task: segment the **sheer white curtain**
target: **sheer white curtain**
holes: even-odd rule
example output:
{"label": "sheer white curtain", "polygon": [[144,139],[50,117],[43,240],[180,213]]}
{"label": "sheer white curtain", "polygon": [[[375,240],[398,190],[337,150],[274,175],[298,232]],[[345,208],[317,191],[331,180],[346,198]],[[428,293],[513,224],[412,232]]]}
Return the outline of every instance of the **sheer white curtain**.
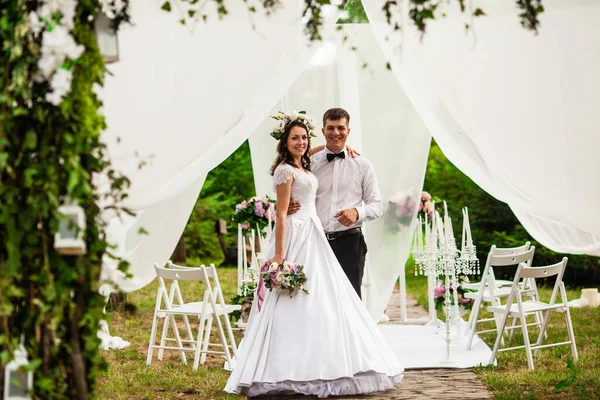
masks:
{"label": "sheer white curtain", "polygon": [[600,29],[596,23],[600,15],[600,3],[586,0],[547,1],[538,36],[520,27],[513,3],[486,1],[478,3],[488,15],[472,22],[474,35],[464,33],[465,18],[453,5],[444,5],[448,17],[431,23],[423,40],[404,15],[403,35],[391,33],[377,0],[364,0],[364,4],[380,45],[393,66],[396,77],[446,155],[454,164],[492,195],[508,204],[531,235],[547,247],[559,252],[600,255],[600,214],[596,210],[600,200],[600,159],[595,155],[600,145],[598,109],[600,90]]}
{"label": "sheer white curtain", "polygon": [[[305,110],[321,124],[321,117],[326,109],[339,106],[348,110],[351,116],[349,143],[361,151],[371,162],[375,168],[386,209],[390,210],[390,202],[400,195],[414,199],[419,197],[423,183],[430,137],[420,118],[402,91],[394,76],[385,67],[385,60],[370,27],[366,25],[345,26],[345,32],[359,49],[357,53],[350,50],[350,45],[328,44],[313,59],[313,65],[300,76],[273,110],[272,114],[281,109]],[[363,282],[364,301],[374,318],[380,319],[391,295],[395,282],[402,272],[408,255],[412,233],[411,218],[406,225],[396,224],[395,205],[391,213],[376,221],[366,224],[365,231],[369,252],[366,276]],[[256,188],[259,195],[272,194],[271,179],[267,172],[274,158],[276,142],[268,136],[274,120],[266,119],[250,139]],[[318,138],[313,140],[313,145],[325,144],[320,133]],[[370,67],[361,68],[366,61]]]}
{"label": "sheer white curtain", "polygon": [[[222,21],[217,18],[213,2],[208,2],[203,12],[208,15],[208,23],[199,22],[192,31],[178,23],[179,16],[163,12],[159,1],[133,0],[131,6],[133,25],[119,31],[120,61],[109,66],[112,75],[107,77],[105,88],[101,90],[108,127],[103,137],[114,165],[131,179],[132,184],[125,205],[138,212],[137,217],[120,220],[108,215],[110,239],[118,246],[118,252],[130,260],[132,278],[125,279],[110,260],[106,260],[104,266],[105,277],[112,277],[124,291],[140,289],[154,278],[153,262],[166,262],[184,228],[207,173],[224,159],[244,141],[304,68],[315,49],[308,45],[301,18],[303,1],[289,1],[269,17],[248,12],[243,2],[227,3],[229,13]],[[325,26],[331,26],[337,19],[332,7],[326,14]],[[147,235],[137,234],[140,227],[148,231]]]}

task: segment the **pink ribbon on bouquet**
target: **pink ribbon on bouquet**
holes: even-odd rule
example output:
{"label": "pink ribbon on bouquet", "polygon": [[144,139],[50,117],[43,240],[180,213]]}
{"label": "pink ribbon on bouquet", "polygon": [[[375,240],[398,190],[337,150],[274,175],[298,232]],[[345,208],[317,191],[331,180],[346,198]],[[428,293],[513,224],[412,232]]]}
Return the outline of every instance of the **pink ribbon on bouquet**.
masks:
{"label": "pink ribbon on bouquet", "polygon": [[255,294],[258,302],[257,305],[258,311],[260,312],[264,299],[265,295],[265,286],[264,281],[262,276],[262,272],[264,272],[268,271],[269,267],[269,263],[264,263],[261,267],[258,285]]}

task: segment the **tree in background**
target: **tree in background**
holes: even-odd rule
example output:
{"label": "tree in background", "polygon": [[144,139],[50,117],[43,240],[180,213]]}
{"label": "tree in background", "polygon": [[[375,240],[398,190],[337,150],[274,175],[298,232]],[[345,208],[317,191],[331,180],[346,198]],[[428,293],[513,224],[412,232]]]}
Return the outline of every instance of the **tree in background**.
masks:
{"label": "tree in background", "polygon": [[[184,232],[187,255],[194,263],[215,263],[223,258],[223,253],[215,231],[215,224],[220,218],[230,223],[231,217],[235,210],[235,205],[243,200],[255,195],[254,179],[252,167],[249,143],[246,141],[225,160],[208,174],[206,180]],[[228,232],[225,236],[225,245],[235,247],[237,239],[237,227],[230,226]]]}
{"label": "tree in background", "polygon": [[[473,239],[477,249],[478,257],[481,263],[485,263],[490,247],[494,244],[499,247],[513,247],[522,245],[529,240],[535,248],[534,265],[544,265],[553,264],[562,260],[563,254],[558,254],[548,249],[531,237],[520,223],[508,205],[495,199],[477,185],[453,165],[445,156],[437,144],[433,140],[429,155],[424,189],[447,202],[449,212],[451,216],[461,215],[461,207],[468,206]],[[565,282],[574,286],[600,284],[600,258],[580,255],[566,255],[569,259],[568,266],[565,273]],[[462,221],[455,221],[454,228],[456,237],[460,237]],[[441,204],[436,206],[441,212]]]}

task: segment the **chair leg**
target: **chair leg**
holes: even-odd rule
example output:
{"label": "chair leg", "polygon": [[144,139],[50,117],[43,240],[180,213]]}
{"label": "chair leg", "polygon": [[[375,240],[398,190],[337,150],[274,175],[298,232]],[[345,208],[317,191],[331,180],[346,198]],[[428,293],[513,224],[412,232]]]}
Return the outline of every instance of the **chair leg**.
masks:
{"label": "chair leg", "polygon": [[[219,333],[224,350],[226,359],[230,366],[233,366],[233,363],[231,355],[223,327],[222,323],[220,319],[221,316],[217,315],[216,314],[216,319],[218,327]],[[227,314],[224,314],[224,317],[227,318]]]}
{"label": "chair leg", "polygon": [[525,316],[522,312],[519,317],[521,324],[525,348],[528,362],[529,369],[534,370],[534,366],[532,353],[531,348],[526,322]]}
{"label": "chair leg", "polygon": [[200,322],[197,337],[197,341],[195,345],[195,349],[193,366],[193,370],[197,370],[199,363],[200,359],[201,351],[207,351],[203,347],[203,341],[205,340],[204,336],[205,336],[204,332],[206,323],[206,319],[203,315],[200,319]]}
{"label": "chair leg", "polygon": [[492,364],[495,362],[497,353],[502,341],[502,336],[504,332],[505,328],[508,318],[508,313],[505,313],[500,324],[499,329],[497,336],[489,363]]}
{"label": "chair leg", "polygon": [[232,352],[233,358],[235,358],[237,354],[237,346],[235,340],[228,313],[224,315],[226,328],[228,334],[231,348]]}
{"label": "chair leg", "polygon": [[[549,310],[544,313],[544,317],[541,327],[540,325],[540,330],[535,346],[539,346],[543,343],[543,339],[546,337],[545,332],[552,312],[553,311]],[[537,353],[538,354],[540,349],[536,348],[533,355],[537,357]]]}
{"label": "chair leg", "polygon": [[177,345],[181,349],[181,358],[183,363],[187,365],[187,359],[184,351],[183,350],[183,346],[176,323],[175,317],[172,315],[168,316],[168,317],[173,329]]}
{"label": "chair leg", "polygon": [[514,336],[515,329],[517,325],[517,317],[512,317],[512,321],[511,328],[509,334],[509,340],[512,340]]}
{"label": "chair leg", "polygon": [[186,330],[187,336],[191,343],[192,348],[195,348],[195,341],[194,337],[189,320],[188,316],[187,315],[183,315],[184,323]]}
{"label": "chair leg", "polygon": [[[164,320],[163,325],[162,334],[160,342],[160,347],[165,346],[167,336],[168,332],[168,317],[165,317]],[[163,359],[164,349],[160,348],[158,352],[158,360],[162,360]]]}
{"label": "chair leg", "polygon": [[210,338],[212,327],[213,320],[213,316],[209,316],[206,326],[204,329],[204,336],[202,344],[202,353],[200,363],[203,364],[205,363],[207,355],[208,347],[210,343]]}
{"label": "chair leg", "polygon": [[[565,304],[565,310],[566,308],[565,315],[569,339],[571,342],[571,348],[573,359],[576,360],[578,359],[578,354],[575,339],[572,323],[569,309],[567,304]],[[563,299],[565,298],[567,297],[563,297]]]}
{"label": "chair leg", "polygon": [[471,314],[469,319],[470,323],[468,327],[468,335],[467,350],[471,350],[473,340],[477,325],[480,309],[482,305],[482,296],[478,296],[472,308]]}
{"label": "chair leg", "polygon": [[147,365],[151,365],[152,359],[155,340],[156,331],[158,322],[156,312],[153,319],[153,320],[151,332],[147,358],[146,363]]}

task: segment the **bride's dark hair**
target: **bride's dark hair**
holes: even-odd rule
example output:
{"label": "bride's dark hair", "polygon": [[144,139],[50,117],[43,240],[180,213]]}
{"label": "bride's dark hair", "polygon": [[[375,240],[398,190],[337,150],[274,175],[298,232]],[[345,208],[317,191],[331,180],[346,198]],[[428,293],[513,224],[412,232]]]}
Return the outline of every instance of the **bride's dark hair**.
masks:
{"label": "bride's dark hair", "polygon": [[277,146],[277,156],[271,168],[271,175],[273,175],[275,170],[281,163],[285,163],[297,168],[298,168],[294,163],[293,157],[287,148],[287,142],[290,132],[293,127],[298,126],[304,129],[307,135],[308,141],[308,145],[305,152],[301,158],[301,162],[302,166],[305,170],[310,171],[310,136],[306,127],[302,122],[296,120],[287,124]]}

